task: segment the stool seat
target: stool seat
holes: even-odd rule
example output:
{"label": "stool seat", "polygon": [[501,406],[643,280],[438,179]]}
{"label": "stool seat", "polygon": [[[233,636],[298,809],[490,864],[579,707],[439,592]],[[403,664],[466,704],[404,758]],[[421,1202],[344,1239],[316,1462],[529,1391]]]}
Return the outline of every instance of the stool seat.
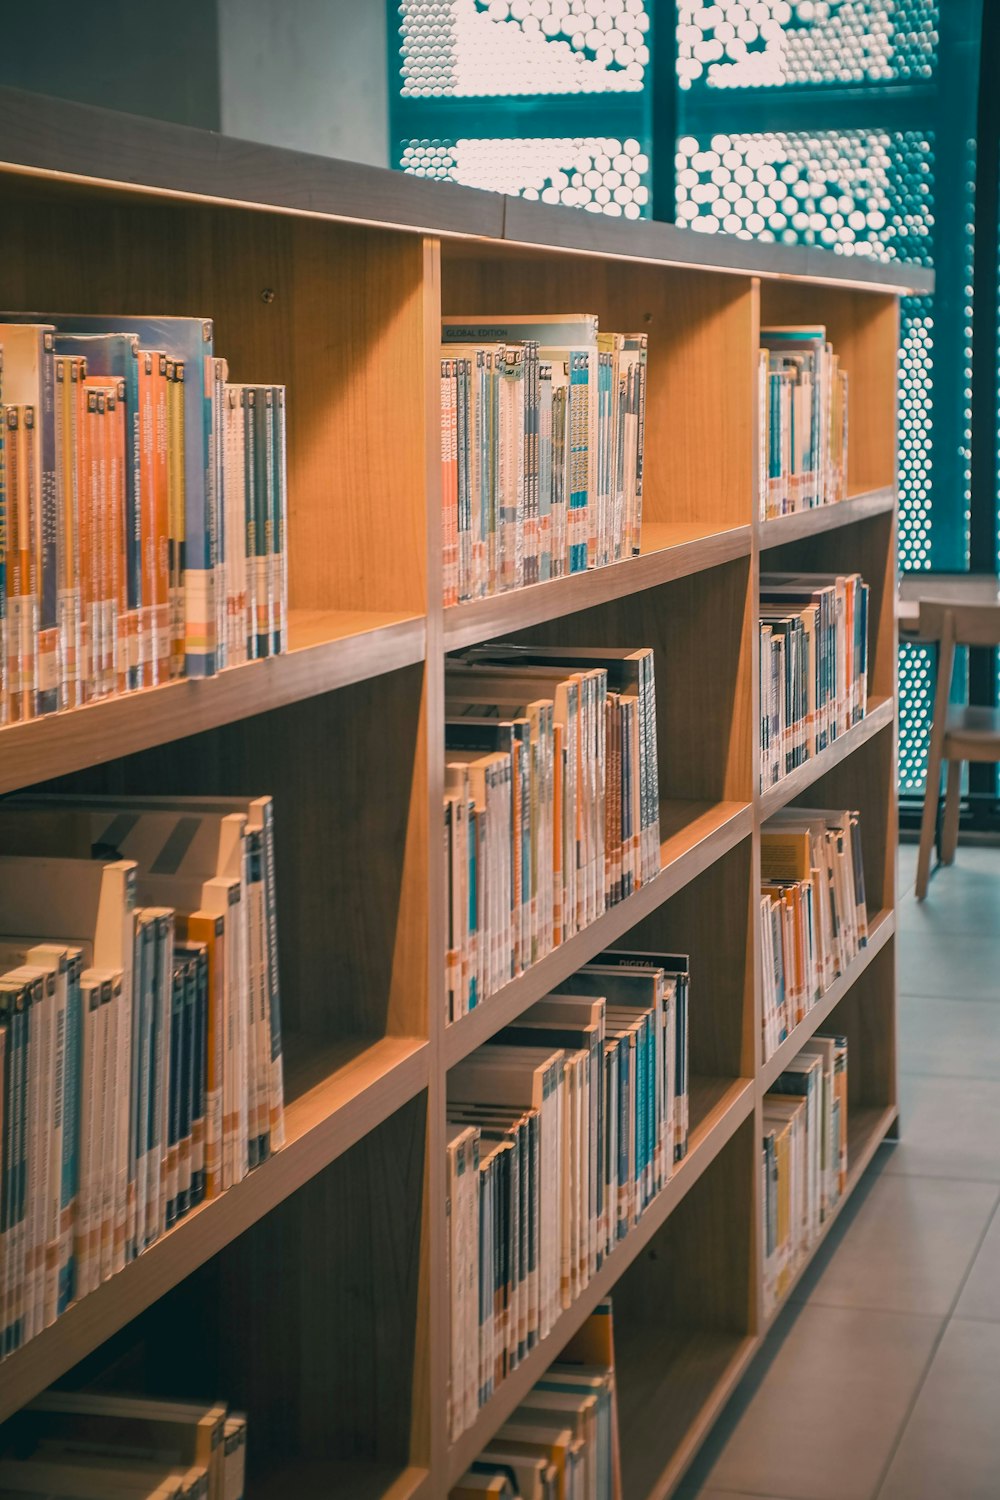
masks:
{"label": "stool seat", "polygon": [[974,705],[955,705],[950,707],[946,718],[943,753],[946,760],[991,762],[1000,760],[1000,708]]}

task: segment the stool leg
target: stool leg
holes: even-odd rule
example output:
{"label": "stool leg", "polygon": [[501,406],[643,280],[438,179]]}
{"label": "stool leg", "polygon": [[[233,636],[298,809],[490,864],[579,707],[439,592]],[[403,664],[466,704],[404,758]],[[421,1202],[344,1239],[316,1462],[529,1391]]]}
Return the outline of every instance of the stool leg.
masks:
{"label": "stool leg", "polygon": [[941,742],[936,740],[935,730],[932,726],[928,757],[927,773],[915,886],[915,898],[922,901],[926,897],[940,792]]}
{"label": "stool leg", "polygon": [[959,823],[961,761],[948,761],[947,779],[941,849],[941,862],[947,866],[954,862],[957,847]]}

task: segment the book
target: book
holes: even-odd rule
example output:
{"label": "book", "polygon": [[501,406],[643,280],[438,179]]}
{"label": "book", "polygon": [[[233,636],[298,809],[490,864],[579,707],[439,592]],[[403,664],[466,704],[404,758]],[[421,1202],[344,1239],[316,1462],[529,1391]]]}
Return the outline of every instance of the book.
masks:
{"label": "book", "polygon": [[287,650],[287,540],[286,391],[280,385],[230,386],[228,363],[213,353],[212,321],[198,318],[16,313],[0,314],[0,351],[7,349],[3,415],[9,542],[2,586],[0,716],[15,721],[183,676],[210,676],[227,665]]}
{"label": "book", "polygon": [[444,317],[440,365],[443,581],[445,606],[603,565],[638,554],[640,541],[645,420],[647,335],[600,332],[593,314]]}
{"label": "book", "polygon": [[817,1036],[807,1041],[764,1098],[761,1164],[765,1229],[764,1296],[766,1314],[773,1312],[787,1294],[799,1269],[804,1265],[846,1187],[847,1094],[847,1039]]}
{"label": "book", "polygon": [[857,575],[762,573],[760,583],[759,635],[761,790],[767,789],[809,759],[818,754],[867,714],[869,586]]}
{"label": "book", "polygon": [[822,324],[762,327],[758,375],[761,520],[844,500],[847,493],[848,401],[849,381]]}
{"label": "book", "polygon": [[135,1257],[199,1203],[237,1182],[283,1142],[283,1093],[277,980],[273,816],[270,798],[183,800],[26,796],[3,804],[0,869],[0,1034],[4,1051],[0,1108],[8,1122],[0,1164],[0,1353],[10,1353]]}
{"label": "book", "polygon": [[[506,1422],[472,1464],[461,1484],[508,1483],[519,1500],[563,1500],[577,1494],[599,1500],[621,1500],[621,1481],[611,1302],[605,1299],[598,1306],[524,1398]],[[473,1492],[500,1493],[504,1491],[488,1489]]]}

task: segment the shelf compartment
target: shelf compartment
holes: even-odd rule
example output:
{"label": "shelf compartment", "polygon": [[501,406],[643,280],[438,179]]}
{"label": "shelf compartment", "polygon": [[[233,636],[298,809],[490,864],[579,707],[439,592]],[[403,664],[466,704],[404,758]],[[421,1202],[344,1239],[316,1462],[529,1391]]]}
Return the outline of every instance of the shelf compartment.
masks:
{"label": "shelf compartment", "polygon": [[624,1500],[643,1500],[668,1493],[685,1469],[726,1394],[753,1353],[754,1255],[753,1213],[756,1116],[751,1116],[727,1143],[712,1166],[621,1279],[614,1296],[615,1361],[620,1421]]}
{"label": "shelf compartment", "polygon": [[873,516],[890,513],[895,509],[896,495],[894,486],[883,486],[864,492],[859,492],[840,502],[764,520],[757,522],[757,538],[759,547],[763,551],[866,520]]}
{"label": "shelf compartment", "polygon": [[818,1237],[805,1260],[795,1273],[786,1293],[767,1318],[762,1329],[762,1338],[770,1331],[781,1312],[791,1298],[799,1282],[811,1266],[824,1242],[898,1117],[898,1108],[894,1106],[860,1106],[850,1112],[848,1130],[848,1172],[845,1191],[822,1226]]}
{"label": "shelf compartment", "polygon": [[[668,1329],[658,1336],[654,1355],[628,1392],[630,1402],[634,1400],[641,1410],[627,1413],[619,1396],[620,1434],[625,1471],[623,1485],[625,1500],[655,1500],[670,1495],[697,1453],[724,1406],[742,1378],[757,1351],[759,1342],[751,1335],[700,1330]],[[650,1455],[650,1423],[655,1423],[655,1450],[669,1456],[660,1463],[649,1455],[649,1479],[639,1474],[637,1462],[631,1459],[631,1451],[641,1444]],[[640,1412],[647,1420],[640,1424]]]}
{"label": "shelf compartment", "polygon": [[428,1086],[428,1043],[412,1039],[385,1037],[371,1044],[344,1042],[324,1048],[315,1044],[289,1045],[286,1065],[286,1146],[218,1199],[200,1205],[114,1277],[70,1307],[62,1317],[0,1364],[0,1421],[8,1417],[287,1198]]}
{"label": "shelf compartment", "polygon": [[749,835],[752,825],[752,807],[735,802],[672,801],[660,804],[661,871],[654,879],[554,950],[468,1014],[444,1029],[443,1047],[445,1067],[451,1067],[519,1016],[522,1012],[599,953],[621,939],[628,931]]}
{"label": "shelf compartment", "polygon": [[776,1080],[797,1055],[802,1045],[824,1024],[851,987],[866,970],[895,931],[895,912],[891,909],[881,909],[869,923],[869,934],[867,946],[859,952],[847,969],[821,997],[762,1067],[758,1077],[759,1090],[762,1095],[772,1088]]}
{"label": "shelf compartment", "polygon": [[693,1078],[689,1090],[690,1134],[688,1154],[638,1224],[621,1240],[576,1302],[560,1316],[549,1335],[537,1345],[522,1364],[500,1386],[474,1422],[449,1448],[446,1483],[453,1485],[467,1469],[597,1305],[611,1291],[625,1270],[639,1255],[753,1111],[753,1082],[748,1079]]}
{"label": "shelf compartment", "polygon": [[809,759],[771,787],[759,794],[756,803],[759,822],[764,822],[777,811],[793,801],[815,782],[844,761],[862,746],[893,723],[895,715],[895,699],[878,697],[869,701],[868,711],[864,719],[839,736],[827,749]]}
{"label": "shelf compartment", "polygon": [[644,521],[642,528],[642,550],[640,556],[588,571],[448,608],[443,613],[444,648],[450,652],[632,594],[750,554],[751,526],[722,527],[705,532],[704,524],[694,522]]}
{"label": "shelf compartment", "polygon": [[363,611],[291,611],[289,623],[289,651],[284,655],[231,668],[210,679],[183,679],[0,729],[0,794],[237,721],[338,689],[424,660],[426,629],[424,617]]}

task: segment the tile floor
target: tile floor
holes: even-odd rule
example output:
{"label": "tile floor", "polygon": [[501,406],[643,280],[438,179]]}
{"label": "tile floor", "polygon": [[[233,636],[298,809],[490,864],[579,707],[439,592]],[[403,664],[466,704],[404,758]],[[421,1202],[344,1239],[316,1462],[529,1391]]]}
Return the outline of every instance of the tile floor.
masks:
{"label": "tile floor", "polygon": [[899,937],[901,1142],[883,1148],[687,1477],[680,1500],[1000,1500],[1000,850],[960,846],[956,865],[933,876],[926,904],[913,900],[916,847],[904,845],[900,855]]}

